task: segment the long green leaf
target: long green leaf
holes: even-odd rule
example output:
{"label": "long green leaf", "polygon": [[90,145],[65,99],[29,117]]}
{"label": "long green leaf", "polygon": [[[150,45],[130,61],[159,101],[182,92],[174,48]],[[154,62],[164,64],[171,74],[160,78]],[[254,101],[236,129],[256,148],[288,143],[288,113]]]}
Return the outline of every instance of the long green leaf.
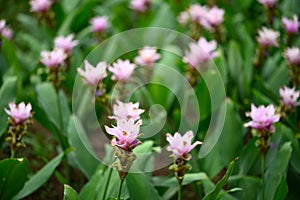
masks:
{"label": "long green leaf", "polygon": [[60,153],[60,154],[48,163],[40,170],[28,180],[25,184],[23,188],[14,198],[15,199],[21,199],[33,193],[45,183],[46,183],[49,178],[50,178],[54,171],[61,162],[65,154],[66,153]]}
{"label": "long green leaf", "polygon": [[3,200],[9,200],[20,191],[23,187],[25,183],[27,176],[27,160],[25,159],[22,158],[18,159],[5,159],[0,161],[0,199]]}
{"label": "long green leaf", "polygon": [[79,198],[78,194],[73,188],[68,185],[64,185],[64,200],[79,200]]}
{"label": "long green leaf", "polygon": [[237,159],[236,159],[232,161],[231,161],[227,170],[225,174],[222,179],[218,182],[214,190],[209,193],[205,196],[203,200],[216,200],[221,190],[227,182],[233,170],[233,168]]}

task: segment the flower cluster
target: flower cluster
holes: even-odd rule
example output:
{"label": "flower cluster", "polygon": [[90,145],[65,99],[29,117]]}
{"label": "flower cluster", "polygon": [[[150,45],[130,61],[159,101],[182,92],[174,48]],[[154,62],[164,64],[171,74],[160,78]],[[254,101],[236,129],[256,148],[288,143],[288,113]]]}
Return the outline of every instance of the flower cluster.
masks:
{"label": "flower cluster", "polygon": [[149,9],[151,2],[151,0],[131,0],[130,3],[130,8],[136,11],[136,12],[140,12],[140,13],[144,12]]}
{"label": "flower cluster", "polygon": [[219,27],[220,25],[224,20],[224,10],[217,7],[208,8],[207,6],[202,6],[199,4],[193,4],[185,11],[181,12],[178,18],[179,23],[183,24],[187,24],[188,22],[192,22],[197,24],[208,30],[213,30]]}
{"label": "flower cluster", "polygon": [[11,28],[10,27],[6,25],[6,20],[2,19],[0,21],[0,32],[1,36],[5,37],[6,39],[11,40],[13,36],[13,32]]}
{"label": "flower cluster", "polygon": [[294,66],[294,65],[298,66],[300,63],[300,49],[297,47],[288,47],[290,48],[286,48],[284,52],[284,58],[286,59],[289,64],[289,65]]}
{"label": "flower cluster", "polygon": [[299,27],[300,25],[298,20],[298,16],[294,14],[292,19],[289,19],[285,17],[282,18],[282,22],[287,33],[290,34],[297,34],[298,32]]}
{"label": "flower cluster", "polygon": [[296,91],[294,87],[293,88],[289,88],[286,86],[283,87],[279,89],[279,90],[281,102],[284,107],[288,110],[292,110],[294,107],[299,105],[299,101],[298,103],[297,101],[300,95],[300,91]]}
{"label": "flower cluster", "polygon": [[176,159],[180,159],[189,160],[191,159],[191,155],[188,153],[198,145],[203,143],[199,141],[196,141],[193,145],[192,142],[191,142],[194,136],[193,132],[191,131],[187,131],[182,137],[181,134],[177,132],[176,132],[173,137],[170,133],[167,133],[166,138],[170,145],[167,148],[167,150],[172,152]]}
{"label": "flower cluster", "polygon": [[39,13],[44,13],[48,11],[53,3],[51,0],[30,0],[29,3],[31,7],[30,11],[32,12]]}
{"label": "flower cluster", "polygon": [[278,47],[278,39],[280,35],[280,33],[271,29],[264,27],[262,27],[262,29],[258,31],[259,36],[258,36],[257,40],[259,44],[263,47],[267,48],[272,47]]}
{"label": "flower cluster", "polygon": [[114,119],[115,119],[117,123],[117,126],[113,126],[113,128],[109,128],[108,126],[105,126],[106,131],[111,135],[115,136],[114,137],[112,141],[112,145],[116,146],[124,150],[129,151],[130,151],[139,144],[140,144],[139,140],[137,139],[139,135],[140,127],[142,124],[142,120],[140,120],[140,115],[145,111],[141,109],[139,109],[139,103],[134,103],[130,102],[128,103],[124,103],[120,101],[116,101],[118,102],[113,107],[113,111],[114,115],[109,118]]}
{"label": "flower cluster", "polygon": [[42,51],[41,54],[41,63],[46,66],[46,67],[50,69],[57,68],[62,65],[67,57],[67,56],[64,51],[65,50],[59,49],[55,49],[52,51]]}
{"label": "flower cluster", "polygon": [[206,64],[207,63],[217,56],[218,54],[216,51],[217,45],[216,41],[207,41],[205,38],[201,37],[198,41],[197,43],[190,43],[189,46],[189,51],[185,51],[185,55],[183,59],[183,61],[189,64],[189,66],[194,67],[192,68],[197,68],[201,67],[202,64]]}
{"label": "flower cluster", "polygon": [[113,65],[109,67],[108,70],[113,73],[112,80],[125,81],[129,80],[129,79],[133,73],[136,66],[136,65],[132,63],[128,60],[124,60],[118,59],[117,61],[112,64]]}
{"label": "flower cluster", "polygon": [[148,47],[146,46],[138,51],[138,55],[134,60],[136,64],[143,66],[152,66],[153,62],[154,63],[161,58],[160,54],[157,53],[157,49],[154,47]]}
{"label": "flower cluster", "polygon": [[32,107],[30,103],[26,105],[24,104],[26,103],[22,102],[19,104],[18,105],[12,102],[8,104],[10,105],[9,106],[10,110],[9,110],[5,108],[5,112],[10,116],[11,120],[12,123],[17,125],[19,124],[26,123],[32,116],[32,112],[31,114]]}
{"label": "flower cluster", "polygon": [[97,16],[95,17],[90,20],[91,28],[92,32],[97,33],[103,33],[109,26],[109,24],[108,17],[104,16]]}
{"label": "flower cluster", "polygon": [[68,56],[72,54],[72,51],[73,47],[77,46],[79,43],[79,41],[75,40],[74,39],[74,34],[71,34],[65,37],[63,36],[59,36],[54,39],[54,48],[57,49],[62,49]]}

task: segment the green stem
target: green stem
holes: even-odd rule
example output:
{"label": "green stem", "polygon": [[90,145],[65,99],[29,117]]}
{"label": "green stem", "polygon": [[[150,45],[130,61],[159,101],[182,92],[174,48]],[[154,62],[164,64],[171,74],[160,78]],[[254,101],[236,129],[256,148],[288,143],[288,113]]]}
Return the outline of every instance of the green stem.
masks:
{"label": "green stem", "polygon": [[182,186],[181,181],[178,181],[178,200],[181,200],[182,194]]}
{"label": "green stem", "polygon": [[15,153],[13,149],[13,147],[11,147],[11,158],[14,158]]}
{"label": "green stem", "polygon": [[106,198],[107,191],[110,181],[111,176],[113,169],[114,168],[110,167],[109,171],[110,169],[106,183],[105,190],[104,191],[103,198],[101,199],[105,200]]}
{"label": "green stem", "polygon": [[264,199],[265,195],[265,156],[266,155],[262,154],[261,162],[261,166],[262,180],[262,194],[261,192],[262,198],[260,199],[264,200],[265,198]]}
{"label": "green stem", "polygon": [[121,192],[123,183],[125,179],[126,178],[124,178],[120,180],[120,182],[118,190],[117,200],[120,200]]}

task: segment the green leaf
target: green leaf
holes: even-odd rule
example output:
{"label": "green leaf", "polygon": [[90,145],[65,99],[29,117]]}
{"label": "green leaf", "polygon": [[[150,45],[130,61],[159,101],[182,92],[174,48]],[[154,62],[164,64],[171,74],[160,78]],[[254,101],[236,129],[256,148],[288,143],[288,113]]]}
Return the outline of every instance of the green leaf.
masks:
{"label": "green leaf", "polygon": [[71,116],[69,120],[68,133],[68,140],[70,144],[71,147],[75,148],[75,151],[71,152],[70,155],[74,160],[78,168],[85,174],[88,179],[90,179],[98,165],[99,165],[99,161],[97,160],[95,155],[90,144],[83,127],[79,119],[75,116]]}
{"label": "green leaf", "polygon": [[253,138],[244,148],[239,156],[239,174],[248,174],[248,173],[250,170],[252,168],[259,157],[259,151],[257,147],[255,145],[256,138]]}
{"label": "green leaf", "polygon": [[140,173],[135,173],[137,174],[128,174],[126,178],[126,182],[127,184],[130,197],[130,199],[135,200],[141,200],[139,199],[148,200],[157,200],[161,199],[157,191],[152,184],[149,178],[144,174]]}
{"label": "green leaf", "polygon": [[65,184],[64,187],[64,200],[79,200],[79,198],[78,194],[73,188],[68,185]]}
{"label": "green leaf", "polygon": [[[162,177],[156,176],[152,178],[152,180],[153,184],[157,187],[176,187],[178,184],[176,177]],[[207,175],[204,173],[187,173],[189,174],[185,174],[182,184],[183,185],[187,185],[193,182],[203,180],[207,180],[209,179]]]}
{"label": "green leaf", "polygon": [[283,178],[284,178],[285,180],[287,167],[290,159],[292,150],[291,143],[292,142],[287,142],[282,145],[277,155],[274,159],[266,172],[265,177],[265,182],[268,183],[273,183],[271,184],[266,184],[265,187],[265,199],[274,199],[277,190],[280,189],[284,191],[285,190],[283,186],[281,185],[285,183],[281,183]]}
{"label": "green leaf", "polygon": [[215,189],[206,195],[205,196],[203,200],[213,200],[217,199],[218,196],[221,190],[227,182],[233,170],[233,168],[237,159],[234,159],[234,160],[230,162],[229,166],[225,174],[221,180],[216,184]]}
{"label": "green leaf", "polygon": [[8,108],[8,104],[11,102],[14,102],[16,97],[17,83],[17,77],[8,77],[4,82],[0,90],[0,100],[1,98],[0,105],[0,137],[2,136],[6,129],[8,124],[7,121],[8,116],[5,112],[3,108]]}
{"label": "green leaf", "polygon": [[9,200],[20,191],[23,187],[25,183],[27,176],[27,160],[25,159],[22,158],[18,159],[5,159],[0,161],[0,199],[3,200]]}
{"label": "green leaf", "polygon": [[57,167],[61,162],[65,154],[66,153],[62,153],[53,159],[48,163],[40,170],[31,177],[25,184],[23,188],[14,198],[15,199],[21,199],[33,193],[45,183],[46,183],[53,173]]}
{"label": "green leaf", "polygon": [[242,73],[242,57],[240,53],[240,48],[237,42],[233,41],[231,41],[230,40],[228,50],[229,48],[228,57],[228,65],[229,73],[232,78],[235,82],[235,83],[239,83],[239,78]]}

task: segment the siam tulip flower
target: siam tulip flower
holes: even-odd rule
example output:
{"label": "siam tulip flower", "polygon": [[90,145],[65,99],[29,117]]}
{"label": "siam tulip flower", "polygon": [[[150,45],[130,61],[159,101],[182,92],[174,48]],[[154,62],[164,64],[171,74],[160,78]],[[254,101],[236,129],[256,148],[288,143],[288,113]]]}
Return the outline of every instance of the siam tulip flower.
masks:
{"label": "siam tulip flower", "polygon": [[30,3],[31,8],[31,12],[42,13],[47,12],[50,8],[53,2],[50,0],[30,0],[29,5]]}
{"label": "siam tulip flower", "polygon": [[285,49],[284,53],[284,57],[288,62],[291,65],[296,65],[300,64],[300,49],[297,47],[293,47]]}
{"label": "siam tulip flower", "polygon": [[289,88],[285,86],[279,89],[279,90],[281,101],[281,103],[291,109],[295,108],[294,107],[299,105],[299,102],[297,102],[297,98],[298,99],[300,95],[300,91],[295,91],[295,88]]}
{"label": "siam tulip flower", "polygon": [[90,22],[92,26],[92,31],[96,33],[101,33],[103,32],[108,28],[109,24],[108,17],[104,16],[99,16],[92,18],[90,21]]}
{"label": "siam tulip flower", "polygon": [[77,68],[78,73],[83,77],[83,81],[88,85],[93,86],[97,86],[100,81],[104,79],[107,75],[107,74],[106,70],[107,66],[106,62],[100,62],[95,66],[97,67],[92,66],[87,60],[84,61],[85,67],[85,72],[83,69],[79,68]]}
{"label": "siam tulip flower", "polygon": [[127,60],[123,61],[124,60],[119,59],[114,63],[113,62],[112,67],[109,67],[108,70],[113,73],[112,80],[126,81],[127,80],[130,78],[136,66],[134,66],[136,65],[129,62],[131,61]]}
{"label": "siam tulip flower", "polygon": [[156,48],[154,47],[144,47],[144,48],[139,50],[138,52],[139,56],[135,57],[134,62],[135,60],[135,63],[142,66],[146,65],[148,66],[156,62],[161,57],[159,53],[158,55]]}
{"label": "siam tulip flower", "polygon": [[293,15],[293,19],[289,19],[285,17],[282,18],[282,21],[284,25],[284,27],[287,33],[292,34],[296,34],[298,31],[300,25],[299,24],[298,17],[297,15]]}
{"label": "siam tulip flower", "polygon": [[184,25],[188,23],[190,20],[190,16],[188,12],[186,11],[182,11],[184,12],[181,12],[177,18],[177,20],[180,24]]}
{"label": "siam tulip flower", "polygon": [[176,132],[173,137],[170,133],[167,133],[166,138],[167,136],[167,141],[169,142],[170,146],[167,147],[167,150],[172,152],[175,157],[181,159],[188,160],[192,157],[188,153],[198,145],[203,143],[199,141],[196,141],[193,145],[192,143],[192,139],[194,136],[192,131],[187,131],[182,137],[181,134],[177,132]]}
{"label": "siam tulip flower", "polygon": [[224,10],[217,7],[213,7],[207,12],[205,16],[205,21],[204,19],[202,25],[209,30],[213,28],[214,27],[218,27],[224,20]]}
{"label": "siam tulip flower", "polygon": [[11,28],[7,27],[4,27],[1,32],[2,36],[6,38],[7,40],[11,40],[13,36],[13,32]]}
{"label": "siam tulip flower", "polygon": [[3,32],[1,31],[5,28],[6,22],[6,20],[2,19],[0,21],[0,32]]}
{"label": "siam tulip flower", "polygon": [[47,67],[51,69],[52,68],[58,68],[64,61],[67,57],[67,56],[62,49],[55,49],[52,51],[42,51],[41,54],[41,63],[45,65]]}
{"label": "siam tulip flower", "polygon": [[130,103],[124,103],[120,101],[118,101],[116,102],[118,103],[113,105],[113,110],[114,116],[110,116],[110,118],[118,120],[125,119],[132,119],[135,121],[139,119],[140,119],[140,115],[145,111],[143,109],[139,109],[139,105],[138,101],[137,103],[128,102]]}
{"label": "siam tulip flower", "polygon": [[263,131],[274,132],[275,130],[273,123],[278,122],[280,118],[280,115],[275,113],[275,109],[273,105],[269,105],[266,107],[262,105],[258,107],[256,107],[253,103],[251,106],[251,112],[246,113],[246,116],[251,118],[253,120],[249,122],[244,124],[245,127],[251,127],[259,131]]}
{"label": "siam tulip flower", "polygon": [[131,8],[136,11],[139,12],[145,12],[148,8],[151,2],[151,0],[131,0],[130,3],[130,8]]}
{"label": "siam tulip flower", "polygon": [[11,118],[15,125],[16,124],[21,124],[27,121],[32,115],[31,111],[32,107],[30,103],[29,102],[26,106],[24,102],[19,103],[21,104],[16,105],[16,104],[11,102],[9,105],[10,110],[6,109],[6,108],[4,109],[5,111]]}
{"label": "siam tulip flower", "polygon": [[208,11],[208,8],[206,6],[202,6],[198,4],[195,4],[191,5],[188,9],[188,13],[190,14],[192,21],[198,23],[202,24],[202,23],[205,19],[206,15]]}
{"label": "siam tulip flower", "polygon": [[185,55],[183,59],[184,61],[190,65],[195,68],[199,67],[200,65],[208,62],[212,59],[218,55],[216,51],[217,45],[216,41],[208,41],[203,37],[201,37],[198,41],[197,43],[190,43],[189,46],[190,50],[189,51],[185,51]]}
{"label": "siam tulip flower", "polygon": [[258,0],[258,2],[262,4],[266,7],[270,8],[275,6],[277,1],[278,0]]}
{"label": "siam tulip flower", "polygon": [[258,31],[259,36],[258,37],[257,39],[259,44],[264,47],[271,47],[273,46],[278,47],[278,40],[277,42],[279,35],[280,37],[280,33],[271,29],[265,28],[267,27],[262,27],[262,29]]}
{"label": "siam tulip flower", "polygon": [[79,41],[77,40],[73,40],[74,38],[74,34],[71,34],[65,37],[63,36],[56,37],[54,40],[54,47],[57,48],[64,50],[65,53],[69,55],[72,53],[72,49],[77,45],[78,45]]}
{"label": "siam tulip flower", "polygon": [[136,138],[138,138],[141,124],[142,124],[142,121],[140,120],[135,123],[133,119],[131,118],[129,119],[123,119],[117,120],[117,126],[112,128],[105,126],[106,132],[111,135],[116,136],[111,140],[112,145],[116,146],[124,150],[129,151],[130,151],[137,146],[141,142]]}

